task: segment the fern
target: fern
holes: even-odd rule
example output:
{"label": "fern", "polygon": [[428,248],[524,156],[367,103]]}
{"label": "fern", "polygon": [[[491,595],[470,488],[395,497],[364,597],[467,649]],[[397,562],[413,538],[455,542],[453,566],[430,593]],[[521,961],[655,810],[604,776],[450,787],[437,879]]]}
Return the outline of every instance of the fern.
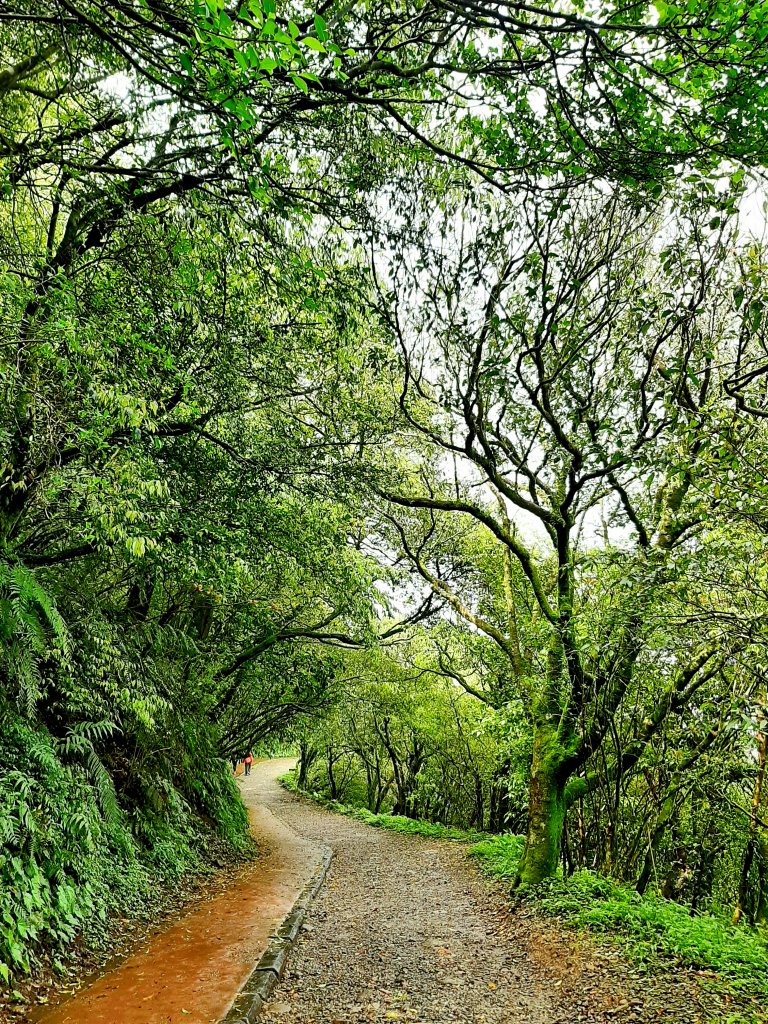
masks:
{"label": "fern", "polygon": [[40,667],[42,661],[50,659],[65,668],[69,665],[71,654],[71,643],[67,626],[50,597],[31,571],[20,564],[0,560],[0,674],[11,683],[19,707],[28,718],[33,717],[36,706],[42,695],[43,683]]}
{"label": "fern", "polygon": [[106,821],[112,825],[118,825],[122,819],[113,780],[94,747],[94,739],[104,740],[119,729],[114,723],[107,720],[93,722],[82,722],[72,726],[64,737],[56,741],[56,748],[66,755],[79,757],[97,797],[99,807]]}

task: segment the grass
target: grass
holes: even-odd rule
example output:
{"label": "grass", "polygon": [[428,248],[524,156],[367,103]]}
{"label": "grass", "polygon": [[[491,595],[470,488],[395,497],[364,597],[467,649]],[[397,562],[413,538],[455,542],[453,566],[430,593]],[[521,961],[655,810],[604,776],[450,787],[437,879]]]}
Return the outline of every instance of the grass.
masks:
{"label": "grass", "polygon": [[289,771],[278,780],[285,788],[298,792],[327,808],[335,812],[362,822],[370,826],[408,835],[418,835],[433,839],[450,840],[455,842],[476,843],[486,838],[486,834],[473,830],[465,830],[450,826],[383,813],[376,814],[364,808],[329,799],[317,793],[297,789],[293,771]]}
{"label": "grass", "polygon": [[[581,871],[566,879],[556,878],[526,892],[523,897],[544,913],[576,928],[585,928],[619,942],[631,960],[642,967],[673,961],[691,969],[716,972],[734,988],[755,996],[768,997],[768,938],[756,930],[745,926],[734,927],[724,918],[708,914],[692,915],[687,907],[652,894],[639,895],[634,889],[593,872]],[[470,852],[489,875],[509,881],[514,877],[524,841],[520,836],[504,835],[487,839],[475,845]]]}
{"label": "grass", "polygon": [[469,854],[478,859],[486,873],[500,879],[512,879],[515,875],[524,845],[524,837],[511,834],[506,834],[489,837],[474,845]]}

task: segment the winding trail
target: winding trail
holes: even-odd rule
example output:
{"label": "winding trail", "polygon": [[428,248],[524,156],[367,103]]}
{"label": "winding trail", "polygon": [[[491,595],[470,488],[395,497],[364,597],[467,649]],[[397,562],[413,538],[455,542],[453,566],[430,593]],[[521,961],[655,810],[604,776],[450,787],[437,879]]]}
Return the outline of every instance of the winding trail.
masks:
{"label": "winding trail", "polygon": [[618,949],[598,950],[521,911],[510,915],[503,893],[467,864],[465,846],[379,830],[332,813],[281,788],[276,780],[294,762],[281,759],[256,764],[250,777],[239,781],[262,856],[237,875],[233,883],[148,939],[137,952],[64,1003],[31,1019],[41,1024],[213,1024],[227,1015],[238,991],[330,845],[334,854],[325,884],[311,906],[283,978],[256,1024],[380,1024],[397,1020],[414,1024],[658,1024],[662,1020],[683,1024],[751,1018],[732,1016],[731,996],[715,999],[680,969],[661,980],[630,976]]}
{"label": "winding trail", "polygon": [[239,780],[254,834],[260,849],[260,857],[241,872],[233,886],[182,916],[178,921],[148,939],[136,953],[56,1008],[34,1019],[41,1024],[212,1024],[223,1017],[266,946],[269,937],[280,924],[315,869],[325,848],[321,838],[302,837],[283,821],[279,811],[284,792],[275,780],[294,763],[290,758],[256,763],[250,777]]}
{"label": "winding trail", "polygon": [[270,798],[270,809],[304,838],[329,843],[335,852],[326,883],[309,911],[301,941],[289,959],[285,977],[260,1017],[266,1024],[348,1024],[397,1020],[433,1024],[554,1024],[564,1018],[547,979],[539,977],[525,949],[509,935],[509,917],[501,899],[466,862],[466,849],[445,841],[432,841],[380,830],[328,812],[283,790]]}
{"label": "winding trail", "polygon": [[549,979],[540,977],[526,949],[509,932],[509,917],[501,899],[467,863],[464,847],[383,831],[331,813],[281,788],[276,780],[293,762],[285,758],[256,764],[250,777],[239,781],[262,855],[223,892],[204,902],[149,939],[130,958],[36,1021],[44,1024],[211,1024],[226,1016],[236,994],[330,844],[334,853],[327,880],[311,908],[283,979],[258,1019],[266,1024],[359,1024],[397,1020],[423,1024],[560,1024],[563,1018]]}

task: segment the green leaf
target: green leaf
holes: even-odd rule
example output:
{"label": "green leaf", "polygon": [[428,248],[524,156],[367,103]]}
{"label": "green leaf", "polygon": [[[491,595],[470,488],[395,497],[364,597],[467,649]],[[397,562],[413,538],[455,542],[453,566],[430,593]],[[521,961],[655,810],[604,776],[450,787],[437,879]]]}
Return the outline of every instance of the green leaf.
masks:
{"label": "green leaf", "polygon": [[315,28],[318,39],[324,42],[328,39],[327,25],[324,19],[319,14],[315,14],[314,21]]}

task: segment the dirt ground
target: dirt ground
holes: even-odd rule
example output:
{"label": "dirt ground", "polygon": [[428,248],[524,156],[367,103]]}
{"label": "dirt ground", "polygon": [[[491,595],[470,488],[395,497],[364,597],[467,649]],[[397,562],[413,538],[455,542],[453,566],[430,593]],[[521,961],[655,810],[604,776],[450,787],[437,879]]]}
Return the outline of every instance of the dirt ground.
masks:
{"label": "dirt ground", "polygon": [[142,937],[126,958],[95,978],[89,979],[74,996],[54,1006],[32,1005],[14,1019],[43,1024],[210,1024],[223,1017],[258,959],[317,866],[325,850],[323,842],[301,837],[270,810],[270,793],[279,798],[283,791],[274,780],[294,762],[290,760],[256,763],[249,777],[238,777],[259,851],[258,859],[227,878],[226,884],[209,892],[208,896],[165,922],[163,928]]}
{"label": "dirt ground", "polygon": [[227,875],[211,895],[142,939],[115,969],[84,985],[75,998],[55,1008],[13,1014],[9,1019],[54,1024],[208,1024],[223,1016],[247,973],[327,846],[335,853],[328,877],[309,913],[284,977],[260,1018],[267,1024],[360,1024],[398,1020],[415,1024],[645,1024],[664,1021],[674,1024],[751,1021],[753,1007],[707,989],[707,978],[685,971],[667,971],[651,977],[630,969],[619,950],[577,935],[524,909],[511,910],[501,887],[483,878],[460,844],[395,834],[336,815],[280,787],[276,780],[292,763],[286,759],[260,763],[240,783],[260,842],[261,858],[244,870]]}
{"label": "dirt ground", "polygon": [[483,877],[460,844],[386,832],[334,814],[285,791],[272,806],[275,813],[302,836],[326,841],[335,852],[328,879],[311,909],[299,944],[292,954],[285,977],[263,1015],[266,1024],[352,1024],[396,1020],[428,1024],[518,1024],[587,1024],[673,1022],[677,1024],[724,1021],[734,1024],[751,1019],[754,1005],[708,991],[705,978],[680,969],[649,977],[631,969],[618,949],[591,941],[523,909],[511,910],[502,887]]}

